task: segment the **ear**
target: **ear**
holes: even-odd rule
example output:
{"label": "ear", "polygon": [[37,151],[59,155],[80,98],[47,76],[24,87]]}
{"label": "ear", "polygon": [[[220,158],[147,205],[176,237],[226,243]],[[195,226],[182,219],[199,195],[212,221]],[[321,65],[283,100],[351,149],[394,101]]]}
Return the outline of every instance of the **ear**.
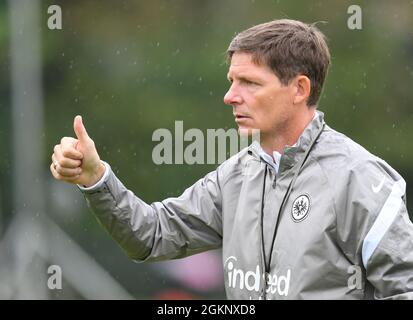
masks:
{"label": "ear", "polygon": [[310,80],[307,76],[303,75],[299,75],[293,80],[296,90],[295,95],[293,100],[294,104],[300,104],[304,102],[306,104],[311,92],[311,82]]}

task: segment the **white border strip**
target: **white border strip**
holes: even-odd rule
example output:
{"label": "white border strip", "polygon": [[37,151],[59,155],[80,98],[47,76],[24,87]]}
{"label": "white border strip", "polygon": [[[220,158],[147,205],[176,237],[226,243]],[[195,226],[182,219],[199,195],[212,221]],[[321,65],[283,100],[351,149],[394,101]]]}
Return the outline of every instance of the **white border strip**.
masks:
{"label": "white border strip", "polygon": [[402,197],[405,193],[406,183],[404,179],[400,179],[393,185],[392,190],[389,196],[384,204],[373,225],[367,234],[364,240],[362,250],[362,258],[364,266],[367,270],[367,263],[369,259],[373,253],[386,232],[394,220],[399,210],[402,203]]}

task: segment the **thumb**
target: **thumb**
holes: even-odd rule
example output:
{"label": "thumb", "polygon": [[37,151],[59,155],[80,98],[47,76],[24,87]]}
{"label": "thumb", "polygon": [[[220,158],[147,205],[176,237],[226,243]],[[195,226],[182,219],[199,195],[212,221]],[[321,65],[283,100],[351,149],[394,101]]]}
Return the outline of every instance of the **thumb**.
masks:
{"label": "thumb", "polygon": [[82,121],[82,117],[79,115],[77,115],[74,119],[74,130],[77,137],[79,141],[86,141],[89,137],[85,128]]}

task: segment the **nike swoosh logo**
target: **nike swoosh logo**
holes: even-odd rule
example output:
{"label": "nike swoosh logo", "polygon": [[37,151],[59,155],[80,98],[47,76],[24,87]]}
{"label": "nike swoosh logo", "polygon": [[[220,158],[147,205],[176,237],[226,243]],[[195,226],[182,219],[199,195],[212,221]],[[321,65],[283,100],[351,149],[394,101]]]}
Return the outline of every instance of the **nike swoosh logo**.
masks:
{"label": "nike swoosh logo", "polygon": [[382,180],[379,184],[379,185],[376,186],[372,185],[372,189],[374,193],[378,193],[382,188],[384,184],[385,180],[385,178],[384,176]]}

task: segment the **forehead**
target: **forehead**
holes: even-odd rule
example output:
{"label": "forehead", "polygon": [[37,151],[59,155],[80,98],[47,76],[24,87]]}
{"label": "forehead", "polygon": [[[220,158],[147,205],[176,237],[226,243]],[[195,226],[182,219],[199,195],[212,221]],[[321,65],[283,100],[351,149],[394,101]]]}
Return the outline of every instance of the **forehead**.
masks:
{"label": "forehead", "polygon": [[235,52],[231,58],[231,63],[229,67],[228,76],[231,77],[240,74],[249,74],[255,76],[260,76],[258,75],[266,76],[275,75],[270,68],[264,64],[259,64],[253,61],[253,54],[242,52]]}

